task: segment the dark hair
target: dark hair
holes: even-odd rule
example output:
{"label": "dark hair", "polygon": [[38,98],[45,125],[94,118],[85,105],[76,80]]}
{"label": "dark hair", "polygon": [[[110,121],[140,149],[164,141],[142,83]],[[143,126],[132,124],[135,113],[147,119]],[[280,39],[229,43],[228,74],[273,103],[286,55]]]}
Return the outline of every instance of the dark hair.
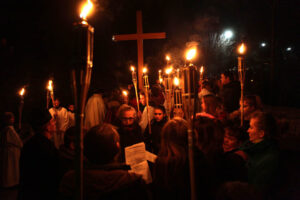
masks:
{"label": "dark hair", "polygon": [[11,119],[16,117],[14,115],[12,112],[5,112],[3,116],[3,121],[5,125],[13,125],[11,123]]}
{"label": "dark hair", "polygon": [[262,103],[259,96],[255,95],[248,95],[244,97],[244,102],[247,102],[249,106],[254,107],[256,109],[262,109]]}
{"label": "dark hair", "polygon": [[224,136],[224,130],[221,124],[217,121],[209,118],[200,116],[196,118],[195,125],[195,129],[197,133],[196,136],[197,136],[195,142],[197,147],[206,155],[214,155],[222,151],[222,147]]}
{"label": "dark hair", "polygon": [[91,163],[98,164],[106,164],[110,163],[119,152],[120,150],[118,146],[117,147],[117,142],[119,142],[119,135],[112,125],[105,123],[103,125],[99,125],[94,127],[87,132],[84,139],[84,154]]}
{"label": "dark hair", "polygon": [[162,105],[158,105],[153,108],[155,109],[159,109],[160,110],[165,114],[166,114],[166,110],[164,106]]}
{"label": "dark hair", "polygon": [[175,109],[180,110],[182,111],[183,115],[183,119],[186,119],[184,115],[185,115],[184,112],[183,108],[179,107],[180,108],[176,107],[173,107],[170,114],[170,117],[173,118],[175,117],[174,111]]}
{"label": "dark hair", "polygon": [[238,142],[242,142],[246,140],[247,139],[248,139],[247,135],[242,128],[232,124],[228,124],[223,128],[229,130],[226,133],[230,136],[236,138]]}
{"label": "dark hair", "polygon": [[257,106],[256,101],[256,97],[252,95],[249,95],[244,97],[244,102],[246,102],[250,105],[249,106],[256,108]]}
{"label": "dark hair", "polygon": [[213,89],[213,84],[210,80],[206,80],[202,83],[202,87],[208,89],[210,91],[214,90]]}
{"label": "dark hair", "polygon": [[185,120],[181,118],[174,118],[166,123],[162,130],[161,135],[161,148],[160,155],[165,156],[173,155],[174,156],[181,152],[177,152],[177,150],[183,148],[183,149],[187,148],[187,132],[188,126],[186,120]]}
{"label": "dark hair", "polygon": [[205,112],[210,114],[216,117],[217,117],[218,114],[217,113],[216,109],[221,106],[221,103],[218,98],[213,95],[207,95],[202,97],[205,104],[205,108],[206,108]]}
{"label": "dark hair", "polygon": [[256,114],[255,112],[251,118],[252,119],[257,119],[256,124],[257,129],[264,131],[264,138],[266,138],[268,139],[276,137],[277,133],[277,124],[275,118],[269,113],[261,112],[257,112]]}
{"label": "dark hair", "polygon": [[182,180],[185,175],[181,172],[183,172],[187,163],[188,155],[188,145],[187,134],[188,127],[187,123],[184,119],[180,118],[174,118],[166,123],[162,130],[161,135],[161,148],[158,154],[158,158],[156,163],[154,167],[154,180],[160,184],[166,187],[171,187],[179,181],[177,180]]}
{"label": "dark hair", "polygon": [[160,86],[154,85],[151,89],[151,95],[154,97],[156,97],[160,95],[161,91],[162,90],[158,87]]}
{"label": "dark hair", "polygon": [[220,74],[223,74],[226,78],[227,76],[230,80],[231,81],[235,80],[234,79],[234,75],[233,72],[232,72],[228,70],[225,71]]}

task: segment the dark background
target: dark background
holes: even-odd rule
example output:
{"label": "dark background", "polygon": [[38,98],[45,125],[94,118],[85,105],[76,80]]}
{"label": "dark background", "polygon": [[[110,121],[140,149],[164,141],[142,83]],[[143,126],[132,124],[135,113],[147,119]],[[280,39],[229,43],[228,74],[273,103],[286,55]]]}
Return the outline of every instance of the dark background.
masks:
{"label": "dark background", "polygon": [[[300,3],[296,0],[197,0],[142,0],[98,0],[95,4],[95,9],[88,21],[95,29],[94,65],[90,91],[97,89],[109,90],[120,87],[124,87],[132,81],[129,69],[130,64],[137,65],[137,46],[135,41],[112,42],[112,35],[136,33],[136,10],[143,10],[143,32],[166,32],[167,38],[159,40],[144,40],[144,63],[148,65],[150,72],[150,84],[155,82],[158,77],[158,70],[166,65],[164,58],[167,52],[171,54],[175,67],[184,65],[183,53],[190,42],[198,42],[199,56],[195,62],[198,66],[205,65],[205,76],[213,77],[226,69],[235,69],[237,64],[236,51],[236,45],[242,41],[247,42],[248,50],[246,60],[247,71],[246,78],[247,92],[259,94],[266,104],[280,106],[299,107],[300,93],[299,76],[299,41]],[[55,95],[61,97],[63,105],[72,104],[72,95],[70,85],[70,71],[76,64],[76,58],[74,53],[78,40],[74,23],[78,22],[79,1],[71,0],[31,0],[23,1],[11,0],[1,1],[0,6],[1,27],[0,36],[1,105],[0,111],[17,111],[19,100],[17,92],[23,85],[27,85],[27,93],[25,97],[24,113],[30,114],[31,108],[39,106],[46,107],[46,92],[45,88],[49,77],[54,77]],[[212,38],[221,34],[226,28],[231,28],[235,34],[229,46],[225,48],[218,48],[219,41]],[[266,48],[259,47],[262,41],[266,42]],[[286,47],[291,47],[292,51],[286,51]]]}

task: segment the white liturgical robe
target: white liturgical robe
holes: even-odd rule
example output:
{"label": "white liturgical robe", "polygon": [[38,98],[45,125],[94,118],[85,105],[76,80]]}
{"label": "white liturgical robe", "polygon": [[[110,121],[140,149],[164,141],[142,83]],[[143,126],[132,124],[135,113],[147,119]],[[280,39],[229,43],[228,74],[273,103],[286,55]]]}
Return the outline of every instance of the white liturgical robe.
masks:
{"label": "white liturgical robe", "polygon": [[5,187],[10,187],[15,186],[19,184],[19,162],[20,158],[21,150],[23,146],[23,143],[18,134],[15,130],[13,126],[7,126],[1,131],[0,138],[0,186]]}

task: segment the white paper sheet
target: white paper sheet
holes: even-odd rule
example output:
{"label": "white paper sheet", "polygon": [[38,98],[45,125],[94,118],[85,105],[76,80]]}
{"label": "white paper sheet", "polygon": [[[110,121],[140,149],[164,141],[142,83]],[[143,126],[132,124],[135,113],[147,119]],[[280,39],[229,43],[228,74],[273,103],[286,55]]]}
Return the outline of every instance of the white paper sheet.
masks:
{"label": "white paper sheet", "polygon": [[142,143],[138,143],[131,146],[126,147],[125,150],[125,156],[126,164],[130,165],[131,167],[131,171],[137,174],[141,174],[143,178],[147,184],[152,182],[152,179],[149,167],[147,160],[154,163],[157,157],[156,155],[149,152],[145,150],[145,145],[142,141]]}

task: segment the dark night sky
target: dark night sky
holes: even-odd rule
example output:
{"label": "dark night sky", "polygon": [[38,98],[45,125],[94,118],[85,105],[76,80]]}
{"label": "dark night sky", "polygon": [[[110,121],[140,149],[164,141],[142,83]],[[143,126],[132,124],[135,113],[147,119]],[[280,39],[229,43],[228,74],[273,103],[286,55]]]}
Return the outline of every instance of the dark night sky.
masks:
{"label": "dark night sky", "polygon": [[[283,67],[275,70],[277,79],[288,82],[287,87],[291,90],[300,91],[295,87],[290,86],[299,78],[299,33],[300,5],[299,1],[293,0],[278,1],[270,0],[175,0],[171,1],[167,0],[97,0],[96,8],[89,21],[95,28],[95,40],[94,63],[91,90],[100,88],[107,89],[127,85],[130,81],[129,64],[137,64],[136,42],[132,41],[115,43],[111,39],[113,34],[136,33],[136,10],[141,9],[143,13],[143,32],[166,32],[167,38],[163,40],[150,40],[144,41],[144,62],[148,64],[150,69],[150,76],[153,72],[151,82],[156,79],[158,69],[163,67],[165,53],[173,53],[177,64],[183,64],[182,54],[187,42],[195,41],[199,42],[200,52],[206,49],[204,38],[208,33],[220,33],[227,28],[231,28],[235,32],[234,45],[242,40],[247,42],[251,52],[261,59],[261,64],[256,60],[256,66],[263,66],[263,62],[270,61],[270,51],[272,16],[272,12],[275,11],[275,29],[276,53],[276,67]],[[44,104],[46,95],[45,86],[50,75],[54,76],[56,94],[60,96],[68,104],[71,100],[71,93],[69,75],[73,64],[74,40],[74,23],[77,19],[79,1],[71,0],[31,0],[23,1],[12,0],[0,2],[1,29],[0,33],[1,43],[1,58],[0,62],[2,102],[1,111],[8,110],[14,110],[18,101],[16,93],[21,86],[27,84],[29,92],[25,100],[25,104]],[[200,65],[205,62],[211,72],[230,67],[235,61],[229,59],[227,63],[212,64],[214,58],[209,58],[203,53],[195,63]],[[260,41],[267,41],[268,47],[264,52],[258,50]],[[292,51],[288,55],[285,51],[288,46],[292,46]],[[273,2],[277,2],[276,7],[272,9]],[[290,74],[295,74],[292,78],[286,78]],[[282,69],[290,72],[283,73]],[[283,104],[289,104],[286,100]]]}

